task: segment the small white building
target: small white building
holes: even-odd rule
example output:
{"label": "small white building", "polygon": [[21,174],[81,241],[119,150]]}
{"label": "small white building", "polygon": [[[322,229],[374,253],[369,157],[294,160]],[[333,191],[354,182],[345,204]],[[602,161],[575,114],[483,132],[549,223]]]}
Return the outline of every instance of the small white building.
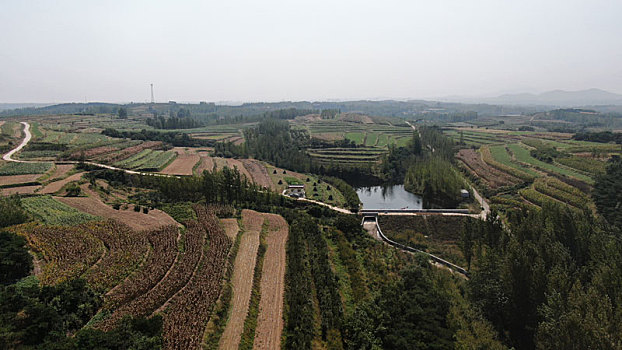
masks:
{"label": "small white building", "polygon": [[469,198],[470,194],[469,193],[466,189],[461,189],[460,194],[461,192],[461,197],[464,198]]}
{"label": "small white building", "polygon": [[288,185],[287,189],[286,190],[287,195],[294,198],[304,198],[306,194],[305,191],[305,186],[303,185]]}

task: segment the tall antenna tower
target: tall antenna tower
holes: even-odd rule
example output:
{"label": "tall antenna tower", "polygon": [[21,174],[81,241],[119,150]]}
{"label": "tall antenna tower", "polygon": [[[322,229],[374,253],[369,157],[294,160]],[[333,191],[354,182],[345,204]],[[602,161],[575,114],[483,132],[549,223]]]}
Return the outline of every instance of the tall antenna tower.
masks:
{"label": "tall antenna tower", "polygon": [[150,84],[151,88],[151,104],[154,104],[155,103],[154,99],[153,84],[153,83]]}

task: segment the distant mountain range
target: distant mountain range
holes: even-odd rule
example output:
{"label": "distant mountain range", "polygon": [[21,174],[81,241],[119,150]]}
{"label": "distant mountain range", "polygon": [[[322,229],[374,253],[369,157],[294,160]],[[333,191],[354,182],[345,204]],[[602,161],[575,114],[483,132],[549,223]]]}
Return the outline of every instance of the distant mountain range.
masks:
{"label": "distant mountain range", "polygon": [[455,97],[451,97],[441,100],[468,103],[483,103],[501,105],[538,105],[547,106],[570,107],[605,105],[622,105],[622,95],[599,89],[589,89],[587,90],[574,91],[556,90],[550,91],[538,94],[523,93],[519,94],[506,94],[495,97],[483,98]]}

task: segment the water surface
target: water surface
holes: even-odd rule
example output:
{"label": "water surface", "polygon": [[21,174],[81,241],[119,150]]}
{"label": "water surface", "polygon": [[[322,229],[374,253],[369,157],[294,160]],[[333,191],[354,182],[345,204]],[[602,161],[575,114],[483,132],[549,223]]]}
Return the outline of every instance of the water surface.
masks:
{"label": "water surface", "polygon": [[423,202],[421,197],[406,191],[403,185],[393,185],[391,186],[381,186],[361,187],[356,190],[360,200],[363,204],[364,209],[423,209]]}

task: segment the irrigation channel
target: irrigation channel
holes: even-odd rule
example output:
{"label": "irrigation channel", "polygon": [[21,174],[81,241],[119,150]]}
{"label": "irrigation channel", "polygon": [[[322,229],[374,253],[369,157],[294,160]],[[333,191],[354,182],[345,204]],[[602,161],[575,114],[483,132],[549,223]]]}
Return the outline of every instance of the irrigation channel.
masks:
{"label": "irrigation channel", "polygon": [[[465,269],[431,254],[399,243],[389,239],[382,232],[377,220],[377,215],[421,215],[433,213],[445,215],[458,216],[468,216],[485,220],[490,211],[489,205],[486,202],[475,189],[471,187],[475,199],[480,203],[482,210],[480,214],[468,214],[468,211],[459,209],[422,209],[421,206],[415,205],[411,208],[403,208],[397,209],[393,208],[365,209],[361,209],[359,214],[363,215],[362,226],[372,224],[377,233],[377,237],[386,243],[406,252],[425,254],[435,263],[448,268],[468,278],[469,274]],[[122,171],[129,174],[180,178],[182,176],[144,172],[140,172],[88,161],[54,161],[55,164],[77,164],[81,163],[112,170]],[[30,130],[30,124],[27,122],[20,122],[24,127],[24,132],[25,136],[21,143],[2,157],[5,161],[25,163],[37,163],[37,161],[28,161],[13,159],[12,156],[24,148],[32,138]],[[312,203],[324,206],[336,211],[347,214],[356,214],[346,209],[334,206],[321,202],[305,198],[299,198],[298,200]],[[397,191],[404,196],[398,187]]]}

